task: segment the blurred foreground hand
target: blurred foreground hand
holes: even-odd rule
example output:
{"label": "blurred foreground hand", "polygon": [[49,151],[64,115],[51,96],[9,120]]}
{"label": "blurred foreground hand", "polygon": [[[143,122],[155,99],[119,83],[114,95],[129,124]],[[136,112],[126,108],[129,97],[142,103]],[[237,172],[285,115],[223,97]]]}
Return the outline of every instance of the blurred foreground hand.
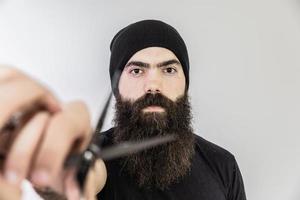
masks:
{"label": "blurred foreground hand", "polygon": [[[3,153],[5,157],[1,172],[0,181],[0,200],[5,199],[20,199],[20,186],[24,179],[28,179],[36,188],[51,188],[55,191],[65,195],[70,199],[79,199],[80,194],[75,179],[75,171],[71,169],[66,171],[63,166],[67,156],[71,153],[78,153],[83,151],[87,146],[90,140],[92,132],[90,122],[90,116],[87,107],[83,102],[77,101],[65,103],[60,102],[48,89],[36,81],[20,71],[11,67],[0,65],[0,130],[4,127],[14,114],[25,110],[30,107],[39,105],[45,108],[36,112],[18,132],[9,148]],[[103,174],[100,181],[95,178],[96,170],[91,170],[87,184],[90,187],[85,187],[85,193],[89,199],[93,199],[96,191],[102,188],[105,181],[106,173],[104,163],[101,161],[95,163]],[[0,132],[0,143],[5,143],[5,134]]]}

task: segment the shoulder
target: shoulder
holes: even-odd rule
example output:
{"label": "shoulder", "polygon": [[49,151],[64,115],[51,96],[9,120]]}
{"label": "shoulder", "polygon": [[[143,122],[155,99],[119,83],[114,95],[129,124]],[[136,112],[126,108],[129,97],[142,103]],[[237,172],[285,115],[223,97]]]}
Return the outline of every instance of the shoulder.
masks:
{"label": "shoulder", "polygon": [[218,145],[211,142],[197,135],[194,135],[195,139],[195,147],[197,152],[198,152],[209,159],[212,162],[226,164],[230,164],[235,161],[234,155],[230,152],[222,147],[218,146]]}
{"label": "shoulder", "polygon": [[225,190],[230,200],[234,196],[240,196],[242,197],[237,199],[245,199],[245,195],[243,182],[241,173],[240,173],[238,165],[234,155],[227,150],[195,134],[196,141],[195,148],[196,148],[196,152],[208,167],[214,176],[222,186]]}
{"label": "shoulder", "polygon": [[201,159],[210,170],[215,177],[220,181],[221,181],[224,186],[226,187],[229,185],[227,184],[231,182],[232,175],[236,164],[236,161],[234,155],[227,150],[199,136],[195,135],[196,140],[195,145],[195,151]]}

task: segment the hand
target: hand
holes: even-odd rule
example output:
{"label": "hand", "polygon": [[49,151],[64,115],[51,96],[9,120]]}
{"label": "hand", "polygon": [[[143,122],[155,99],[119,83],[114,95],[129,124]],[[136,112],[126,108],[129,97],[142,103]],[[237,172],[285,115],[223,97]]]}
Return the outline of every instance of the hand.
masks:
{"label": "hand", "polygon": [[51,92],[39,83],[30,78],[23,73],[15,69],[4,66],[0,66],[0,130],[13,113],[24,109],[29,106],[40,104],[44,106],[46,110],[36,113],[20,131],[14,141],[6,157],[4,168],[4,177],[11,185],[20,186],[21,181],[25,178],[30,179],[36,186],[49,186],[60,192],[66,191],[76,187],[68,187],[73,184],[67,184],[72,174],[63,170],[63,164],[68,154],[72,152],[79,152],[86,148],[91,136],[91,130],[89,114],[86,106],[81,102],[73,102],[63,105],[54,96]]}

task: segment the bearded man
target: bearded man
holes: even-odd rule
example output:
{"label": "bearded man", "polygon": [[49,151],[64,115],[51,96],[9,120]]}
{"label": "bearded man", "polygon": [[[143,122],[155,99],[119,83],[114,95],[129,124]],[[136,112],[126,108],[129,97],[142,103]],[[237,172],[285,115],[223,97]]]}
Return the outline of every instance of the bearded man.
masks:
{"label": "bearded man", "polygon": [[[189,81],[189,62],[187,49],[183,39],[173,27],[161,21],[153,20],[144,20],[129,25],[118,32],[113,39],[110,46],[111,51],[110,68],[110,74],[112,86],[116,101],[115,127],[99,135],[95,141],[98,145],[107,146],[119,143],[123,141],[139,141],[156,136],[162,136],[174,133],[177,139],[172,142],[143,151],[139,153],[105,163],[107,172],[106,184],[97,197],[101,200],[109,200],[174,199],[189,200],[193,199],[210,200],[246,200],[242,177],[235,159],[231,153],[195,134],[191,126],[191,108],[188,95]],[[119,74],[115,82],[115,74]]]}

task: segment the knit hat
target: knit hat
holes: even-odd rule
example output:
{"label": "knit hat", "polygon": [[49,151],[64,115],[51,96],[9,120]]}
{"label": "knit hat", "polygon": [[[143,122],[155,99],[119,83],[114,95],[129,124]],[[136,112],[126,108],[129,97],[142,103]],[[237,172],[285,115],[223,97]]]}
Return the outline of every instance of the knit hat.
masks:
{"label": "knit hat", "polygon": [[167,49],[173,52],[179,60],[182,66],[185,77],[186,83],[186,89],[188,89],[189,83],[189,61],[187,49],[185,44],[183,40],[175,28],[161,21],[155,20],[144,20],[129,25],[118,32],[114,37],[111,42],[110,47],[111,52],[110,63],[110,67],[109,69],[112,89],[115,96],[118,92],[118,85],[121,74],[125,66],[130,58],[137,52],[143,49],[150,47],[162,47]]}

